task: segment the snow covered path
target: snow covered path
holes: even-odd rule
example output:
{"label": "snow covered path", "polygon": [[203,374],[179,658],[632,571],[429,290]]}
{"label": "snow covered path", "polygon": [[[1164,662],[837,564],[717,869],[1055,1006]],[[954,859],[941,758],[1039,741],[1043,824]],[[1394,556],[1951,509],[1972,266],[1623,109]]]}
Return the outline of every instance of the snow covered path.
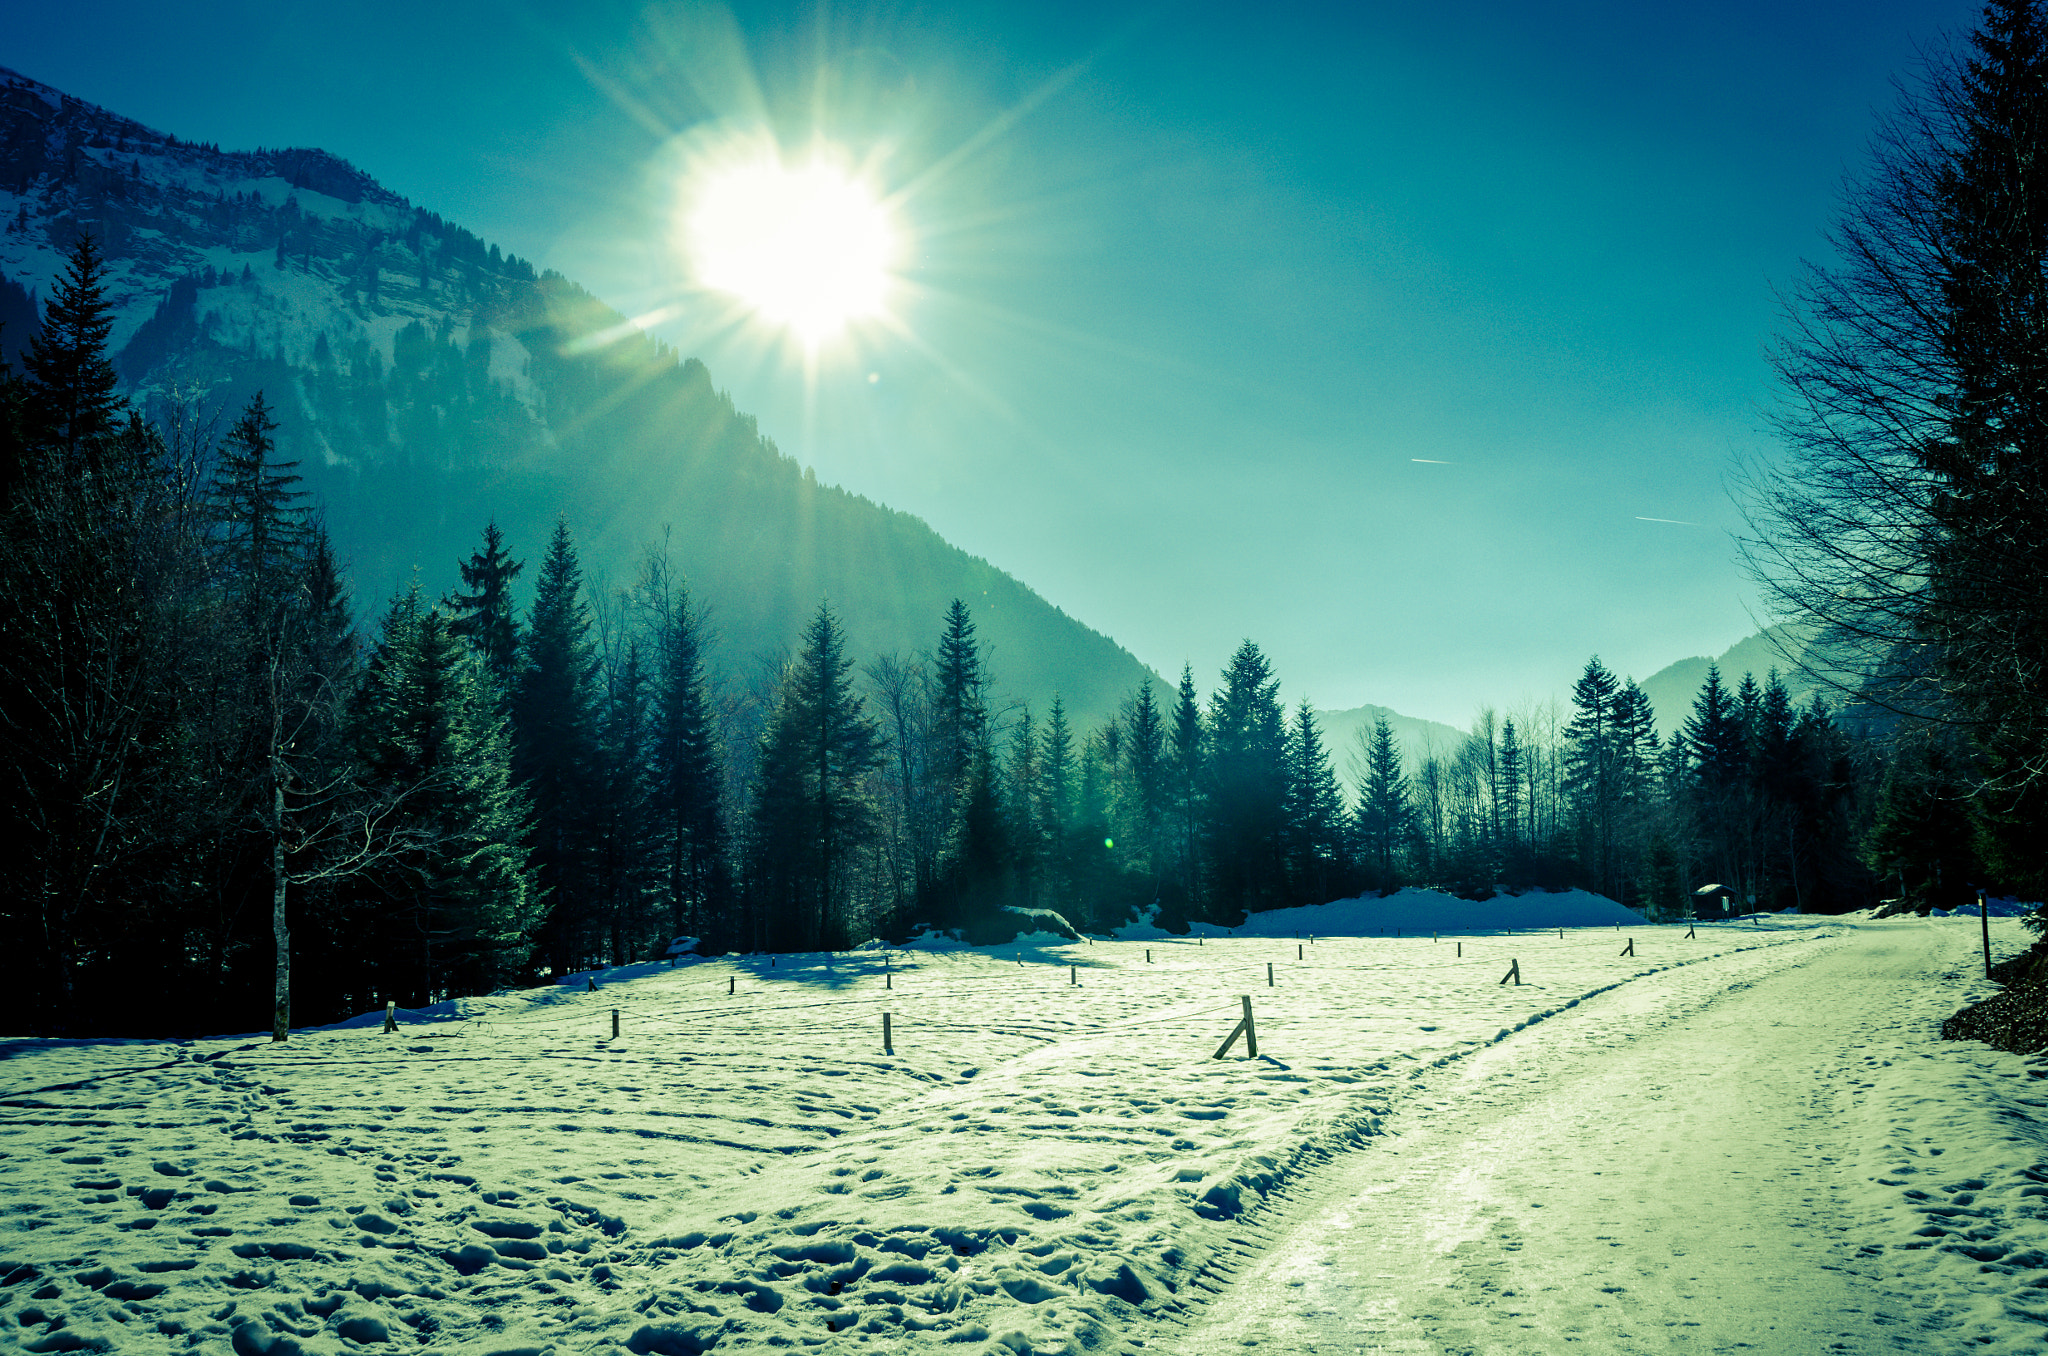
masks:
{"label": "snow covered path", "polygon": [[[1386,1128],[1397,1133],[1354,1155],[1295,1205],[1274,1245],[1210,1306],[1181,1351],[1508,1352],[1931,1352],[2041,1344],[2038,1322],[1997,1305],[1973,1315],[1964,1274],[2001,1282],[2030,1269],[2003,1244],[1935,1251],[1943,1221],[1970,1214],[1985,1165],[1958,1161],[1986,1145],[1966,1134],[1948,1145],[1894,1143],[1926,1128],[1924,1109],[1888,1096],[1937,1070],[1890,1078],[1913,1055],[1947,1065],[2008,1062],[2024,1083],[2021,1061],[1968,1045],[1924,1050],[1934,1012],[1962,996],[1975,928],[1917,922],[1860,927],[1825,945],[1737,955],[1643,979],[1441,1072]],[[1939,1187],[1943,1152],[1963,1182],[1948,1185],[1948,1201],[1910,1209]],[[2006,1153],[1996,1165],[2022,1191],[2030,1155]],[[2039,1126],[2003,1137],[2039,1153]]]}

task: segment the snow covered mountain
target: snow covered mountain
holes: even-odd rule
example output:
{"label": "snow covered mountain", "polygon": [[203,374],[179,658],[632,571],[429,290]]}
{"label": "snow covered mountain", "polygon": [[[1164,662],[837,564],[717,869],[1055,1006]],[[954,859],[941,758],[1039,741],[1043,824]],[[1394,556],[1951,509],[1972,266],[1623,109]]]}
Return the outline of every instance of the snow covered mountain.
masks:
{"label": "snow covered mountain", "polygon": [[160,416],[179,403],[229,417],[258,390],[278,412],[280,446],[318,496],[367,614],[417,572],[423,589],[440,594],[493,518],[519,558],[537,559],[557,514],[566,514],[592,577],[615,588],[631,583],[642,548],[667,533],[672,559],[712,609],[730,671],[790,643],[823,596],[840,611],[858,653],[912,652],[934,642],[948,600],[967,599],[1008,694],[1041,703],[1058,690],[1077,719],[1102,719],[1148,674],[1135,658],[990,564],[948,545],[919,520],[828,485],[776,449],[694,360],[685,360],[559,275],[544,275],[318,149],[231,151],[180,140],[0,68],[0,349],[18,354],[75,238],[90,231],[110,261],[111,344],[128,390]]}

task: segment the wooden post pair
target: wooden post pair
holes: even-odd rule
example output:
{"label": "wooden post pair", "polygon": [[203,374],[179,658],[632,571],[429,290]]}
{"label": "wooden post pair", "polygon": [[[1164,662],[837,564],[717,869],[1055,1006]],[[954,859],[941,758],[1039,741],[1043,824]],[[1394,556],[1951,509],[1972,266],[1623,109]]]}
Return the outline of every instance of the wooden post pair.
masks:
{"label": "wooden post pair", "polygon": [[1245,1039],[1248,1057],[1257,1058],[1257,1041],[1250,996],[1241,996],[1242,1018],[1211,1058],[1222,1059],[1241,1034]]}

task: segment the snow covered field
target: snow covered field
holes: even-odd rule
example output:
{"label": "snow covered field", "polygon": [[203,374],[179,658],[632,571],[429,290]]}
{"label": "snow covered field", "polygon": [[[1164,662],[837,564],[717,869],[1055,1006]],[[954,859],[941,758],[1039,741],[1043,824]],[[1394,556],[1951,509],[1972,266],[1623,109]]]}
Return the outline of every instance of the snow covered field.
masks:
{"label": "snow covered field", "polygon": [[[596,982],[455,1003],[384,1035],[375,1020],[268,1041],[12,1043],[0,1083],[0,1299],[7,1338],[30,1350],[342,1352],[387,1340],[436,1350],[678,1353],[786,1347],[1077,1352],[1159,1344],[1235,1252],[1245,1214],[1287,1180],[1374,1135],[1426,1071],[1632,979],[1738,951],[1818,945],[1846,930],[1830,920],[1781,917],[1744,925],[1587,927],[1548,933],[1150,939],[721,960],[598,974]],[[1994,1080],[1999,1097],[2032,1085],[1974,1047],[1963,1060],[1926,1056],[1965,1080]],[[1254,1003],[1260,1058],[1210,1058],[1238,1018],[1242,994]],[[1898,1124],[1969,1113],[1911,1102]],[[1929,1085],[1901,1078],[1893,1095],[1909,1102]],[[2016,923],[2000,921],[2000,947],[2021,945]],[[1917,925],[1963,936],[1973,920]],[[1524,983],[1499,984],[1514,958]],[[1988,1127],[2011,1134],[1996,1102]]]}

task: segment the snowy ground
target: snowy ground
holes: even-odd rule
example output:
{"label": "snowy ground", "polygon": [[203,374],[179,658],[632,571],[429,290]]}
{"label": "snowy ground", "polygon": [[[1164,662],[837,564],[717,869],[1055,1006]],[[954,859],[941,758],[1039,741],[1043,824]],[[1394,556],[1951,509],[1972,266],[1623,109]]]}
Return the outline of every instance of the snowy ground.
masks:
{"label": "snowy ground", "polygon": [[[374,1022],[268,1041],[12,1043],[0,1083],[0,1324],[24,1349],[336,1353],[381,1341],[473,1352],[750,1350],[772,1346],[1049,1353],[1169,1345],[1231,1264],[1268,1194],[1374,1136],[1428,1085],[1420,1076],[1630,981],[1695,962],[1703,984],[1728,957],[1829,945],[1844,925],[1783,916],[1754,925],[1592,927],[1545,933],[1163,939],[708,962],[597,975],[597,991],[568,986],[452,1005],[385,1036]],[[1981,1112],[1925,1099],[1927,1080],[1899,1081],[1897,1124],[2008,1132],[2003,1101]],[[1970,1106],[2032,1085],[1973,1047],[1958,1058],[1929,1053]],[[1986,1236],[2018,1230],[2019,1185],[1941,1195],[1938,1208],[1976,1213]],[[1260,1058],[1210,1059],[1249,994],[1257,1017]],[[1967,941],[1975,925],[1960,919],[1907,925]],[[2002,947],[2018,947],[2016,924],[1997,922]],[[881,1049],[882,1014],[892,1016],[893,1055]],[[1926,1220],[1902,1195],[1900,1225]],[[1524,983],[1498,984],[1516,958]]]}
{"label": "snowy ground", "polygon": [[1747,953],[1646,978],[1591,1000],[1573,1013],[1423,1077],[1371,1147],[1304,1182],[1247,1228],[1244,1264],[1172,1350],[1191,1356],[1247,1350],[1550,1354],[1581,1349],[1616,1356],[1695,1351],[1914,1353],[2039,1350],[2045,1258],[2034,1192],[2045,1173],[2039,1089],[2024,1062],[1936,1039],[1938,1019],[1982,980],[1978,928],[1975,920],[1853,922],[1825,944]]}

